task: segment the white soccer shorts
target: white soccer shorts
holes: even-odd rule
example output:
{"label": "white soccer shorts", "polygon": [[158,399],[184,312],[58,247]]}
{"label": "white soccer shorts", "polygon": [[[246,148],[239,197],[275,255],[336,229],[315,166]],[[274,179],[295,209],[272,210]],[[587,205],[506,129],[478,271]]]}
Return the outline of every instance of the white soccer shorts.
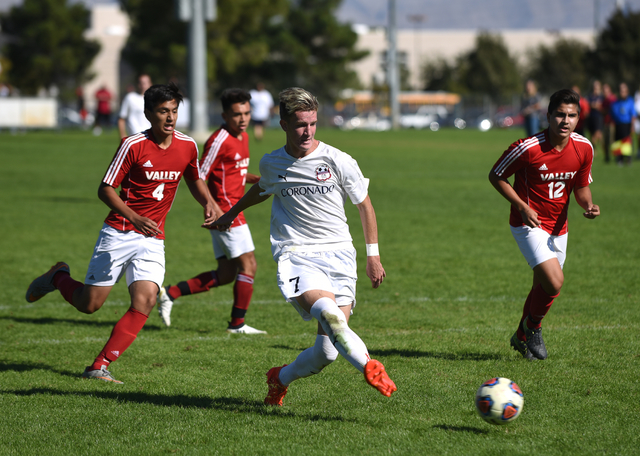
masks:
{"label": "white soccer shorts", "polygon": [[119,231],[108,225],[104,224],[98,237],[85,279],[85,284],[99,286],[114,286],[126,272],[127,287],[134,282],[144,280],[154,282],[161,288],[164,280],[165,268],[164,241],[158,239],[145,236],[134,231]]}
{"label": "white soccer shorts", "polygon": [[[357,279],[356,250],[352,247],[347,249],[320,251],[309,251],[305,249],[282,253],[278,259],[278,271],[277,275],[278,285],[282,294],[287,301],[291,303],[305,321],[310,321],[313,317],[300,306],[295,299],[306,291],[315,290],[329,291],[335,295],[337,305],[341,307],[351,305],[355,306],[356,285]],[[311,250],[320,246],[310,246]]]}
{"label": "white soccer shorts", "polygon": [[532,269],[536,266],[550,259],[555,258],[559,261],[561,268],[563,267],[566,257],[568,233],[563,235],[551,235],[540,228],[532,228],[525,225],[518,227],[510,226],[513,237],[516,241],[521,252]]}
{"label": "white soccer shorts", "polygon": [[253,252],[255,248],[248,224],[244,224],[236,227],[232,227],[229,231],[210,230],[215,258],[218,259],[225,257],[229,259],[237,258],[246,253]]}

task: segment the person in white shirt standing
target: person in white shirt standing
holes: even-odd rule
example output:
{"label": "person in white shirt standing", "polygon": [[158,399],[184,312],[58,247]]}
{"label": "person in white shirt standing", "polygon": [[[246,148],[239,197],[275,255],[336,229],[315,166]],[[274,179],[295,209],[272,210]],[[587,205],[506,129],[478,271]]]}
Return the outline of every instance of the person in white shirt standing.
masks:
{"label": "person in white shirt standing", "polygon": [[137,91],[130,92],[124,97],[119,114],[118,127],[120,137],[123,138],[149,129],[151,125],[145,116],[144,111],[144,92],[152,86],[151,78],[146,74],[140,74],[137,79]]}
{"label": "person in white shirt standing", "polygon": [[280,93],[280,124],[286,135],[286,145],[264,156],[260,162],[261,179],[225,214],[211,225],[223,230],[228,228],[240,212],[273,196],[270,234],[274,259],[278,264],[278,282],[281,292],[305,320],[318,319],[318,329],[315,344],[301,353],[291,364],[271,368],[267,374],[268,393],[264,404],[281,406],[289,384],[295,380],[317,374],[340,354],[365,375],[366,382],[388,397],[397,389],[380,362],[370,358],[366,346],[357,334],[350,329],[348,321],[356,302],[355,296],[357,275],[356,256],[344,209],[347,197],[358,207],[368,251],[366,272],[374,288],[378,288],[386,274],[380,261],[376,217],[368,192],[369,180],[363,176],[356,161],[345,153],[315,139],[318,104],[316,97],[302,88],[289,88]]}
{"label": "person in white shirt standing", "polygon": [[251,99],[252,118],[253,128],[255,138],[259,141],[263,138],[264,130],[264,126],[268,123],[272,109],[274,105],[273,97],[271,95],[265,88],[263,83],[260,82],[256,84],[256,89],[250,91]]}

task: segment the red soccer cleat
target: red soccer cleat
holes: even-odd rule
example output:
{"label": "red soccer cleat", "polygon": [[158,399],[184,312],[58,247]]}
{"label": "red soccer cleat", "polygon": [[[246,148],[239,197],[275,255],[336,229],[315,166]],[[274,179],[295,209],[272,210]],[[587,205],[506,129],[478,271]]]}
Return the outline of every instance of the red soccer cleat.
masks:
{"label": "red soccer cleat", "polygon": [[382,394],[385,396],[390,397],[393,392],[398,390],[395,383],[391,380],[386,372],[383,364],[376,360],[372,359],[365,365],[364,372],[365,379],[369,385],[370,385],[377,389]]}
{"label": "red soccer cleat", "polygon": [[271,368],[267,373],[267,383],[269,390],[264,402],[265,405],[283,406],[283,399],[287,392],[288,387],[282,384],[279,379],[279,374],[281,369],[287,365]]}

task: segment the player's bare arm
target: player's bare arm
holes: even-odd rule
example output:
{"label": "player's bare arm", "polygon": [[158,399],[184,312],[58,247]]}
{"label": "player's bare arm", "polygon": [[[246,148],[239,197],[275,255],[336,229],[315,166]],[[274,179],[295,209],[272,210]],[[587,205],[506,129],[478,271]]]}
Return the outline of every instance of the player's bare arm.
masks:
{"label": "player's bare arm", "polygon": [[267,200],[272,195],[259,195],[263,191],[261,188],[256,182],[247,192],[229,211],[212,223],[201,225],[204,227],[210,229],[217,229],[221,231],[225,231],[229,229],[234,220],[241,212],[250,207],[263,202]]}
{"label": "player's bare arm", "polygon": [[98,196],[109,208],[132,223],[136,229],[146,236],[150,237],[162,234],[158,227],[156,222],[146,217],[143,217],[139,215],[123,202],[113,187],[103,182],[98,189]]}
{"label": "player's bare arm", "polygon": [[252,173],[247,173],[246,178],[246,183],[249,184],[253,184],[257,183],[260,179],[260,176]]}
{"label": "player's bare arm", "polygon": [[126,131],[126,123],[125,119],[121,118],[119,118],[118,121],[118,129],[121,140],[127,136]]}
{"label": "player's bare arm", "polygon": [[[366,244],[369,245],[378,244],[378,235],[376,215],[369,196],[367,196],[364,201],[357,205],[361,220]],[[366,274],[370,278],[373,288],[378,288],[386,276],[386,273],[381,263],[379,254],[370,256],[368,251],[367,258]]]}
{"label": "player's bare arm", "polygon": [[507,179],[498,175],[492,170],[489,175],[489,179],[494,188],[521,213],[524,224],[532,228],[539,227],[541,223],[538,218],[537,213],[525,202],[519,197]]}
{"label": "player's bare arm", "polygon": [[598,205],[593,204],[592,200],[592,196],[591,192],[590,187],[586,186],[586,187],[574,188],[574,194],[576,201],[585,211],[583,214],[584,218],[593,219],[600,215],[600,210]]}
{"label": "player's bare arm", "polygon": [[213,199],[206,184],[201,178],[194,181],[184,178],[190,191],[193,196],[200,204],[204,209],[204,224],[209,224],[216,220],[222,213],[221,209]]}

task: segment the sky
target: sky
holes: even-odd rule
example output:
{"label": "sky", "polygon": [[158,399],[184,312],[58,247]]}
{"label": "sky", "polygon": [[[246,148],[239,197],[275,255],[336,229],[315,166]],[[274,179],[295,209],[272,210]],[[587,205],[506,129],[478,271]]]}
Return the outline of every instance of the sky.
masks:
{"label": "sky", "polygon": [[[615,10],[617,3],[623,3],[631,11],[640,11],[640,0],[396,0],[396,17],[399,28],[497,30],[504,29],[544,29],[551,30],[574,29],[587,29],[604,26],[608,18]],[[336,15],[341,21],[374,26],[387,26],[388,0],[344,0]],[[11,6],[22,2],[24,0],[0,0],[0,11],[5,11]],[[71,0],[84,2],[90,5],[96,3],[118,3],[114,0]]]}
{"label": "sky", "polygon": [[[486,30],[507,29],[545,29],[550,30],[594,28],[597,20],[599,28],[604,26],[608,17],[615,11],[618,0],[396,0],[396,19],[398,28],[452,29],[482,29]],[[337,16],[343,21],[365,24],[371,26],[383,26],[387,24],[388,8],[388,0],[344,0]],[[631,11],[640,11],[640,0],[626,0],[621,2]]]}

